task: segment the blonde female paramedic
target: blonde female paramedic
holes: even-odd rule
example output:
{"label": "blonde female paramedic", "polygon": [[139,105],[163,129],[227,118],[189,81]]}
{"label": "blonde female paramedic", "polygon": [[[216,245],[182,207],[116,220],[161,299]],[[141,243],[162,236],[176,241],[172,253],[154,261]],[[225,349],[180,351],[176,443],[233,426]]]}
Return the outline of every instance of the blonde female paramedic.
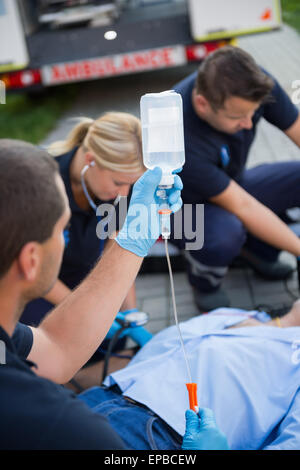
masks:
{"label": "blonde female paramedic", "polygon": [[[95,120],[84,118],[72,129],[65,141],[56,142],[50,146],[49,151],[57,160],[66,189],[72,214],[70,222],[64,233],[66,245],[58,281],[49,293],[42,299],[38,299],[28,304],[20,320],[26,324],[37,325],[45,315],[53,306],[58,304],[78,285],[91,269],[101,254],[105,242],[97,237],[96,228],[99,221],[95,211],[101,203],[117,203],[120,196],[128,196],[131,187],[145,170],[142,158],[141,129],[139,119],[127,113],[115,112],[108,112]],[[135,290],[133,286],[123,304],[121,311],[132,309],[136,307]]]}

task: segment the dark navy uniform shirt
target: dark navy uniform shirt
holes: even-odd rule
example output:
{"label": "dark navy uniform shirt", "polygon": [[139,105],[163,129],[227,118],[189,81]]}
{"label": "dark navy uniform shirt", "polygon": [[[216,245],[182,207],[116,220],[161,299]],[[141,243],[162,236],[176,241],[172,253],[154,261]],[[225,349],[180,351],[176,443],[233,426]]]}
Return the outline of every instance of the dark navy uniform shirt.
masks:
{"label": "dark navy uniform shirt", "polygon": [[[101,253],[101,245],[103,249],[103,244],[96,234],[96,229],[99,219],[92,208],[86,210],[80,209],[74,198],[71,187],[70,174],[70,165],[77,149],[76,147],[73,150],[56,158],[60,169],[60,173],[65,185],[71,211],[71,217],[69,226],[66,235],[66,244],[59,279],[65,283],[68,287],[73,288],[77,286],[86,276],[94,266]],[[95,203],[97,207],[104,201],[98,200]],[[114,201],[105,201],[106,204],[112,204]]]}
{"label": "dark navy uniform shirt", "polygon": [[93,412],[70,391],[63,387],[36,375],[34,371],[36,366],[31,362],[26,360],[32,346],[33,336],[30,328],[19,323],[11,339],[0,326],[0,341],[5,344],[6,356],[5,364],[0,364],[0,449],[46,449],[72,449],[104,449],[125,449],[123,442],[112,429],[104,417]]}
{"label": "dark navy uniform shirt", "polygon": [[255,136],[256,127],[259,120],[262,117],[283,131],[287,129],[294,123],[298,116],[298,110],[292,103],[288,96],[273,77],[274,85],[272,92],[272,99],[259,107],[252,118],[253,126],[250,130],[242,130],[232,135],[224,133],[215,129],[206,122],[197,116],[192,105],[192,92],[198,72],[194,72],[175,86],[174,90],[182,95],[183,103],[184,127],[186,162],[180,175],[183,181],[184,186],[182,195],[184,203],[202,203],[224,191],[232,179],[238,182],[244,170],[250,148]]}

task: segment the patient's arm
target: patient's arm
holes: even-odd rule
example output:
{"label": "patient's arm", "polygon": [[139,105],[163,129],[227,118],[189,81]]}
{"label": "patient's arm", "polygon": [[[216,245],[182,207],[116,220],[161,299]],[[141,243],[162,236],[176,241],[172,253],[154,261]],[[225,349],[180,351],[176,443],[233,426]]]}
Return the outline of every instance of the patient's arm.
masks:
{"label": "patient's arm", "polygon": [[280,318],[274,319],[267,322],[261,322],[253,318],[250,318],[232,326],[229,328],[236,328],[254,326],[266,326],[289,327],[300,326],[300,300],[297,300],[293,305],[291,310],[286,314]]}
{"label": "patient's arm", "polygon": [[247,320],[243,320],[243,321],[229,327],[227,328],[229,329],[245,327],[254,326],[275,326],[279,327],[279,326],[283,327],[282,323],[282,319],[276,319],[278,320],[273,319],[267,322],[263,322],[258,320],[254,318],[248,318]]}

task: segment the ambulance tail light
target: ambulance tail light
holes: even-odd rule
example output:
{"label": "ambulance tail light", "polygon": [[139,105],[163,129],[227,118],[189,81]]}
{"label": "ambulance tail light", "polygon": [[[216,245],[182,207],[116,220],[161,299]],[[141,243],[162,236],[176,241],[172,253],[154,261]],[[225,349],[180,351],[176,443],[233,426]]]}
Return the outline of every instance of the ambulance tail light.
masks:
{"label": "ambulance tail light", "polygon": [[7,90],[13,90],[31,87],[35,85],[40,85],[42,82],[41,74],[39,68],[34,70],[25,70],[14,72],[7,73],[0,76],[0,80],[4,82]]}
{"label": "ambulance tail light", "polygon": [[208,54],[214,51],[219,48],[229,44],[233,44],[231,40],[223,40],[221,41],[213,41],[195,44],[187,46],[186,47],[186,56],[188,61],[200,61],[204,59]]}

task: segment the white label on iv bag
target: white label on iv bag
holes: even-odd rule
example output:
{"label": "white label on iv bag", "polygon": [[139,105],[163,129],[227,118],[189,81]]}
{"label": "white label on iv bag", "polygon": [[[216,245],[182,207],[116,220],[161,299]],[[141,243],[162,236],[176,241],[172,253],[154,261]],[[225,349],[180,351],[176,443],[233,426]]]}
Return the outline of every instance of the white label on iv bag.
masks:
{"label": "white label on iv bag", "polygon": [[153,125],[157,124],[166,123],[179,123],[180,121],[180,113],[178,107],[168,107],[150,108],[148,111],[148,123]]}
{"label": "white label on iv bag", "polygon": [[183,125],[179,109],[175,107],[166,107],[164,108],[150,108],[148,114],[149,124],[143,127],[147,129],[148,132],[146,150],[149,153],[184,152]]}

